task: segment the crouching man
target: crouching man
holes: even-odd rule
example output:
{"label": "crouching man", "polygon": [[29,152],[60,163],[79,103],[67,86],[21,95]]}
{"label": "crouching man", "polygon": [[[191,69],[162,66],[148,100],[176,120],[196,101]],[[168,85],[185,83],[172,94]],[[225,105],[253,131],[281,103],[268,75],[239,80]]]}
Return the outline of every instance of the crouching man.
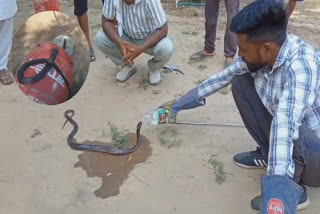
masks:
{"label": "crouching man", "polygon": [[305,186],[320,187],[320,53],[314,48],[298,37],[287,33],[288,16],[287,7],[282,1],[258,0],[245,7],[233,18],[230,28],[236,35],[239,49],[239,57],[227,68],[203,82],[180,98],[167,103],[162,106],[169,109],[171,121],[180,110],[189,109],[204,105],[206,97],[213,94],[226,85],[231,82],[233,96],[242,119],[248,131],[259,147],[253,151],[240,153],[234,156],[233,160],[236,165],[246,168],[267,168],[267,174],[261,178],[261,195],[251,199],[251,208],[263,214],[294,214],[298,210],[306,208],[309,202]]}
{"label": "crouching man", "polygon": [[148,61],[149,79],[151,85],[158,85],[161,81],[160,69],[169,61],[173,53],[173,45],[171,41],[167,36],[168,30],[166,16],[160,0],[105,0],[102,17],[102,29],[96,34],[95,43],[98,48],[118,66],[121,66],[121,70],[117,73],[116,80],[123,83],[136,73],[136,68],[133,61],[144,52],[154,57]]}

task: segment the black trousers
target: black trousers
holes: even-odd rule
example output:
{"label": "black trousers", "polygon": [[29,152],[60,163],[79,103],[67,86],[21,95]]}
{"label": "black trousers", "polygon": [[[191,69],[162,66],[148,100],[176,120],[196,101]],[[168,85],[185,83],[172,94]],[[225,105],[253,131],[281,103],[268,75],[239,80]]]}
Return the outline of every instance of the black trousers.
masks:
{"label": "black trousers", "polygon": [[[245,74],[243,75],[234,77],[232,81],[232,91],[234,99],[243,121],[248,131],[260,148],[265,160],[267,161],[269,150],[269,140],[271,124],[273,117],[266,109],[258,95],[255,89],[253,77],[249,74]],[[298,183],[302,183],[308,186],[315,187],[320,187],[320,140],[312,130],[303,125],[299,128],[299,139],[294,141],[293,158],[295,162],[295,172],[293,180]]]}

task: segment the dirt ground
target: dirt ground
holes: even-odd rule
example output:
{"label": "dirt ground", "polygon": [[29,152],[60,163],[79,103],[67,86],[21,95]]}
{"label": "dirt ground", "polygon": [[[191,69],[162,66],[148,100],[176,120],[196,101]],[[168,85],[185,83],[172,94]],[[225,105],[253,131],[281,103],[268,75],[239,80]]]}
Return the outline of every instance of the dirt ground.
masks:
{"label": "dirt ground", "polygon": [[[143,81],[147,75],[146,60],[150,57],[145,55],[138,58],[136,62],[139,72],[126,83],[122,84],[115,81],[116,67],[96,49],[97,61],[91,64],[87,78],[80,92],[66,103],[55,106],[42,106],[27,99],[14,84],[8,87],[0,86],[1,93],[0,100],[0,140],[2,147],[0,151],[0,213],[13,214],[61,213],[74,214],[96,213],[185,214],[241,214],[254,213],[249,206],[250,200],[260,192],[260,176],[265,174],[265,170],[247,170],[239,168],[232,163],[232,158],[236,153],[254,149],[256,145],[244,128],[234,128],[175,126],[142,126],[143,139],[146,157],[134,159],[138,165],[126,165],[125,161],[114,158],[106,158],[101,155],[71,150],[67,144],[66,138],[72,129],[70,123],[61,131],[64,120],[64,111],[71,108],[76,112],[74,118],[79,124],[78,141],[92,140],[111,141],[109,122],[133,132],[142,115],[164,102],[180,95],[192,88],[201,80],[223,69],[223,35],[225,23],[225,11],[223,2],[221,6],[217,45],[217,55],[210,60],[190,65],[188,61],[191,54],[203,47],[204,23],[203,8],[174,9],[172,2],[163,2],[168,15],[169,35],[175,45],[175,53],[169,63],[183,70],[186,75],[163,74],[163,81],[159,86],[151,87]],[[226,94],[217,93],[209,98],[205,107],[179,113],[179,119],[184,120],[242,123],[230,93]],[[320,3],[316,0],[308,0],[298,6],[290,22],[290,31],[300,36],[320,50]],[[89,14],[92,39],[100,27],[101,0],[89,0]],[[18,0],[19,10],[15,19],[15,26],[17,30],[33,12],[32,0]],[[320,214],[320,189],[307,188],[311,203],[309,208],[298,213],[305,214]],[[124,179],[119,184],[119,191],[115,190],[111,195],[105,194],[108,179],[115,175]],[[62,0],[62,12],[73,17],[73,1]],[[116,173],[123,168],[129,169],[126,173]],[[128,164],[135,157],[127,157]],[[242,7],[250,1],[242,1]]]}

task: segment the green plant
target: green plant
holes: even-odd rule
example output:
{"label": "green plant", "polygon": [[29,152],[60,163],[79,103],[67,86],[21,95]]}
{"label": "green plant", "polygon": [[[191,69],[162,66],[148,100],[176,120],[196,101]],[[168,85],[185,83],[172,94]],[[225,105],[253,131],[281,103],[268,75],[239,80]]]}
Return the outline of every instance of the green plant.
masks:
{"label": "green plant", "polygon": [[212,155],[208,161],[208,163],[212,165],[216,176],[216,182],[220,184],[221,184],[225,181],[226,177],[226,172],[224,170],[224,164],[221,162],[215,159],[214,160],[214,155]]}
{"label": "green plant", "polygon": [[201,57],[197,58],[190,58],[188,63],[191,64],[203,62],[206,62],[206,58],[202,58]]}
{"label": "green plant", "polygon": [[161,91],[159,90],[152,90],[152,94],[156,95],[160,94]]}
{"label": "green plant", "polygon": [[164,146],[169,149],[174,148],[176,148],[180,146],[182,142],[181,140],[173,139],[174,140],[169,140],[165,138],[160,136],[159,138],[160,144],[160,145]]}
{"label": "green plant", "polygon": [[198,32],[193,32],[185,31],[181,33],[184,33],[182,34],[191,35],[198,35]]}
{"label": "green plant", "polygon": [[144,77],[143,78],[140,83],[139,86],[140,87],[144,89],[145,90],[146,90],[150,87],[149,83],[148,78]]}
{"label": "green plant", "polygon": [[200,70],[204,70],[204,69],[208,68],[208,66],[204,64],[200,64],[200,66],[199,64],[197,68]]}
{"label": "green plant", "polygon": [[160,134],[158,138],[160,142],[160,146],[161,145],[169,149],[174,148],[176,148],[180,146],[183,140],[177,139],[178,134],[178,129],[174,128],[176,127],[169,126],[171,127],[165,127],[162,129],[161,129],[159,134]]}
{"label": "green plant", "polygon": [[171,137],[179,135],[178,134],[178,132],[177,128],[173,127],[169,126],[171,127],[166,127],[160,130],[160,135],[170,135]]}
{"label": "green plant", "polygon": [[113,143],[113,146],[117,148],[125,148],[128,143],[128,139],[126,135],[127,135],[129,131],[127,129],[123,129],[120,131],[119,132],[118,127],[113,124],[109,122],[108,124],[110,127],[111,135]]}

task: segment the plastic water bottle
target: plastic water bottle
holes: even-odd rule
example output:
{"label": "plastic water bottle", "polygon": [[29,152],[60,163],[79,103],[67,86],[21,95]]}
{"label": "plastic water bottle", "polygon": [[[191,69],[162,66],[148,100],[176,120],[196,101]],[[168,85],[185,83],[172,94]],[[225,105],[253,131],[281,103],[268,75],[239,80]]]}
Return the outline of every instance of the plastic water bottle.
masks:
{"label": "plastic water bottle", "polygon": [[142,120],[143,122],[143,123],[155,125],[164,124],[168,122],[169,116],[169,111],[167,109],[161,108],[159,108],[149,113],[144,115]]}

